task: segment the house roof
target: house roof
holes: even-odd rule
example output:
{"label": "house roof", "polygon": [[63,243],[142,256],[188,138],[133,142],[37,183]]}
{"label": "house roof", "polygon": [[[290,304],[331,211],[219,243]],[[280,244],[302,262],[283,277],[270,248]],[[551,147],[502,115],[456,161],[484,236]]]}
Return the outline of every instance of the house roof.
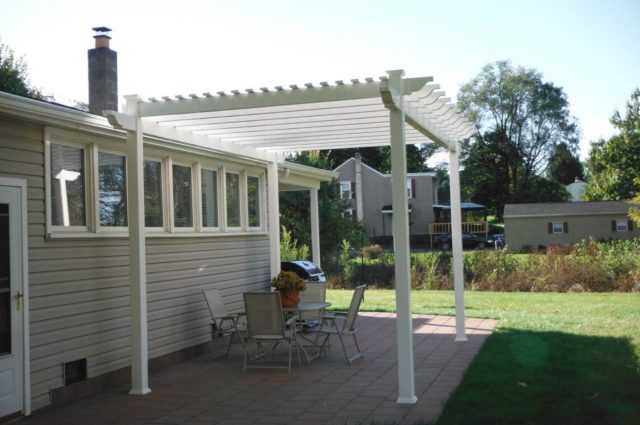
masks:
{"label": "house roof", "polygon": [[[145,101],[136,96],[128,96],[125,111],[130,116],[140,114],[143,132],[148,135],[178,140],[187,143],[234,151],[239,154],[260,156],[270,152],[280,152],[390,145],[390,110],[403,109],[405,120],[405,142],[411,144],[434,142],[454,150],[456,143],[473,135],[477,131],[472,122],[465,118],[437,84],[432,84],[433,77],[402,78],[400,91],[393,87],[387,77],[381,77],[378,81],[368,77],[362,81],[354,79],[349,83],[342,82],[296,85],[285,87],[236,90],[198,95],[152,98]],[[109,112],[113,125],[123,127],[129,125],[117,113]]]}
{"label": "house roof", "polygon": [[[420,177],[422,176],[433,177],[437,176],[435,172],[420,172],[416,173],[407,173],[407,177]],[[365,162],[361,161],[361,166],[365,167],[380,176],[388,178],[391,178],[391,174],[385,174],[366,164]],[[345,165],[351,162],[355,162],[356,159],[353,157],[351,157],[338,166],[334,168],[334,172],[339,172]]]}
{"label": "house roof", "polygon": [[556,216],[573,216],[590,215],[617,214],[615,215],[627,214],[631,204],[624,201],[592,201],[588,202],[573,202],[551,203],[538,203],[508,204],[504,207],[504,218],[527,217]]}
{"label": "house roof", "polygon": [[[486,209],[487,207],[483,205],[471,202],[461,202],[461,209],[464,210],[473,210]],[[432,206],[435,208],[446,209],[451,209],[450,205],[437,204]]]}

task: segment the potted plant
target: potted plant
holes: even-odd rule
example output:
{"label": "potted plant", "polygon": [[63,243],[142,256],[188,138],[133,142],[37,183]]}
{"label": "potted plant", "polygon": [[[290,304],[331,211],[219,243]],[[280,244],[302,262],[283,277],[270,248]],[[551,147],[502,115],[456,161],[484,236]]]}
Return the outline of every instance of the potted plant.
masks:
{"label": "potted plant", "polygon": [[281,271],[277,276],[272,279],[272,286],[280,292],[283,307],[287,308],[296,306],[300,300],[299,292],[306,290],[306,284],[303,279],[294,272],[288,271]]}

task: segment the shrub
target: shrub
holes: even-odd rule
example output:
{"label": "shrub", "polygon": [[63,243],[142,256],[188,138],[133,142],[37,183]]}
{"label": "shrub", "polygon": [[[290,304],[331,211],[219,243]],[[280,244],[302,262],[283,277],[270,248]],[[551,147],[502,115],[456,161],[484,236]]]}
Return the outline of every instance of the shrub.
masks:
{"label": "shrub", "polygon": [[282,233],[281,234],[280,251],[281,249],[281,261],[305,260],[309,258],[309,247],[304,244],[298,247],[298,241],[295,239],[293,239],[291,232],[287,230],[284,226],[281,226]]}
{"label": "shrub", "polygon": [[363,248],[362,253],[362,254],[366,259],[373,260],[379,259],[383,257],[384,256],[384,252],[381,246],[377,244],[374,244]]}

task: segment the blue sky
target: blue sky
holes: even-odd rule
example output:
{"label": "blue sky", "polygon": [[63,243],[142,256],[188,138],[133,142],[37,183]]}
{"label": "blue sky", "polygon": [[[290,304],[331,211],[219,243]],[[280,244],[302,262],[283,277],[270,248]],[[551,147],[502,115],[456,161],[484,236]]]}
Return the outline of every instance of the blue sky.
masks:
{"label": "blue sky", "polygon": [[93,47],[92,26],[106,26],[113,29],[111,47],[118,52],[120,93],[156,97],[280,85],[381,76],[386,70],[403,68],[409,77],[431,75],[449,95],[455,96],[460,86],[477,75],[485,64],[506,58],[515,65],[538,69],[547,80],[564,89],[582,129],[581,157],[588,155],[589,141],[614,134],[609,119],[614,110],[623,108],[632,91],[640,85],[640,0],[524,1],[342,0],[299,0],[131,1],[112,0],[108,2],[32,0],[0,0],[0,40],[26,59],[32,83],[65,104],[88,99],[86,50]]}

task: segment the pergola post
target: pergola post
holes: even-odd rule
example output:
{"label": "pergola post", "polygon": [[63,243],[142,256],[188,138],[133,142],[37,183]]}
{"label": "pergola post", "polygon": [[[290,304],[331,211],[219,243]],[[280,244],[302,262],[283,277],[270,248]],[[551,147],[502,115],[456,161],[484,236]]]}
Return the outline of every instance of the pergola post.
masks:
{"label": "pergola post", "polygon": [[398,403],[412,404],[417,402],[415,391],[413,355],[411,294],[410,273],[410,258],[408,208],[406,185],[407,173],[406,168],[405,127],[405,116],[402,106],[402,78],[404,71],[400,70],[388,71],[390,88],[400,95],[396,99],[396,108],[389,109],[390,119],[391,152],[392,202],[393,208],[392,215],[395,267],[397,344],[398,362]]}
{"label": "pergola post", "polygon": [[269,232],[270,250],[271,256],[270,260],[271,270],[271,276],[274,277],[280,272],[280,233],[279,192],[278,165],[277,154],[273,154],[273,161],[268,164],[268,214]]}
{"label": "pergola post", "polygon": [[451,209],[451,225],[454,279],[456,323],[456,334],[455,341],[467,341],[465,330],[464,286],[463,263],[462,226],[460,187],[459,164],[459,146],[457,143],[449,149],[449,165],[450,187]]}
{"label": "pergola post", "polygon": [[129,248],[130,268],[129,266],[131,314],[131,387],[130,394],[137,395],[144,395],[151,391],[148,385],[148,348],[147,313],[146,256],[144,208],[143,144],[143,135],[141,121],[138,111],[138,103],[141,99],[136,95],[126,96],[125,114],[133,118],[134,122],[133,130],[127,130],[127,191],[128,213]]}
{"label": "pergola post", "polygon": [[319,219],[318,191],[317,187],[310,190],[310,216],[311,234],[312,256],[312,261],[319,267],[321,267],[320,248]]}

